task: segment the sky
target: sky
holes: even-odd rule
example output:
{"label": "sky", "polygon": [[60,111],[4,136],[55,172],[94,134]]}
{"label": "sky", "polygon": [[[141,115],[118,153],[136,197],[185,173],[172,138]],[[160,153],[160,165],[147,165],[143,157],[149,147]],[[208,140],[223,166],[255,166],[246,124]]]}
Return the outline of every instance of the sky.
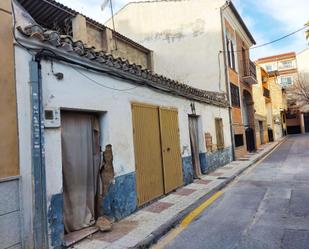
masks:
{"label": "sky", "polygon": [[[309,21],[309,0],[265,0],[261,1],[255,0],[232,0],[256,41],[258,45],[274,40],[303,27],[306,22]],[[299,52],[308,47],[305,38],[305,31],[302,31],[290,37],[276,43],[256,49],[252,49],[250,53],[253,60],[263,57],[292,51]],[[56,0],[67,6],[80,12],[85,15],[90,17],[95,20],[104,23],[110,16],[110,11],[108,7],[102,12],[100,6],[104,0]],[[115,12],[132,0],[113,0],[114,13]]]}

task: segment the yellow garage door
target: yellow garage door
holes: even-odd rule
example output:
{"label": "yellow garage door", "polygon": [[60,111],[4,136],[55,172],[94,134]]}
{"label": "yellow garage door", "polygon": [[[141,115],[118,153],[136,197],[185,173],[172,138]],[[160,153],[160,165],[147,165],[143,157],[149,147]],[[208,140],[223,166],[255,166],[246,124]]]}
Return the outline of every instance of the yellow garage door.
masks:
{"label": "yellow garage door", "polygon": [[164,184],[165,194],[175,189],[183,184],[182,167],[181,155],[180,150],[179,132],[178,121],[178,113],[176,109],[160,108],[160,127],[162,150],[163,164],[164,180]]}
{"label": "yellow garage door", "polygon": [[138,199],[138,204],[139,206],[151,200],[164,194],[161,150],[160,133],[159,118],[158,107],[141,104],[132,104],[133,128],[136,171],[136,183]]}

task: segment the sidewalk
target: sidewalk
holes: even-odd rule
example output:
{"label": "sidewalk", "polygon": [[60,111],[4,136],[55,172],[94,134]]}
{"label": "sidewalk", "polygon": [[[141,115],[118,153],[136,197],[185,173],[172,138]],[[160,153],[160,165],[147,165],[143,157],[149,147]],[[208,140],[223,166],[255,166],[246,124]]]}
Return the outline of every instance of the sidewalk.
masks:
{"label": "sidewalk", "polygon": [[227,165],[218,169],[210,174],[202,176],[202,178],[160,199],[149,206],[139,210],[135,213],[124,219],[114,224],[111,232],[103,233],[98,232],[69,248],[80,249],[101,249],[105,248],[112,249],[139,248],[146,248],[157,240],[177,224],[190,212],[198,206],[213,194],[225,186],[249,167],[262,158],[285,139],[264,145],[255,153],[251,153],[245,158],[240,161],[234,161]]}

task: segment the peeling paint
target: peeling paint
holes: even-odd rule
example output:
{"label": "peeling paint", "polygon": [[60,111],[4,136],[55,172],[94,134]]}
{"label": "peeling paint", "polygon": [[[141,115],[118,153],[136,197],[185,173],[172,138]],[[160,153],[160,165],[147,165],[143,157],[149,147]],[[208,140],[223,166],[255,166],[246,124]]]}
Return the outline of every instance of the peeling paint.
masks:
{"label": "peeling paint", "polygon": [[103,198],[103,214],[109,217],[119,220],[129,215],[134,212],[137,208],[136,184],[135,172],[133,172],[128,174],[116,177],[115,179],[115,183],[110,185],[107,195]]}
{"label": "peeling paint", "polygon": [[218,150],[214,152],[200,153],[200,156],[199,154],[201,169],[203,174],[206,174],[214,170],[231,162],[232,160],[232,149],[233,148],[229,147],[222,150]]}
{"label": "peeling paint", "polygon": [[194,176],[192,162],[192,157],[190,156],[186,156],[188,157],[184,157],[183,156],[182,161],[183,179],[184,185],[187,185],[193,182]]}
{"label": "peeling paint", "polygon": [[54,195],[51,197],[50,205],[48,211],[48,223],[50,231],[50,243],[53,249],[58,249],[62,248],[63,237],[64,233],[63,214],[63,193],[59,193]]}

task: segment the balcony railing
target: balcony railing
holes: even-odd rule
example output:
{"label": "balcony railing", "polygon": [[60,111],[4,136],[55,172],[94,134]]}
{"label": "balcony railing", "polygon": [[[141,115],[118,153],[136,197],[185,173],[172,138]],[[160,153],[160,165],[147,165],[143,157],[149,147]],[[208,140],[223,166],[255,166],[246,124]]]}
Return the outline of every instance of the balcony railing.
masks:
{"label": "balcony railing", "polygon": [[257,84],[256,72],[256,68],[255,64],[251,61],[249,63],[249,70],[245,70],[245,76],[244,74],[243,79],[246,83],[251,84]]}
{"label": "balcony railing", "polygon": [[269,89],[268,89],[264,87],[263,88],[263,96],[269,98],[270,98],[270,93]]}

